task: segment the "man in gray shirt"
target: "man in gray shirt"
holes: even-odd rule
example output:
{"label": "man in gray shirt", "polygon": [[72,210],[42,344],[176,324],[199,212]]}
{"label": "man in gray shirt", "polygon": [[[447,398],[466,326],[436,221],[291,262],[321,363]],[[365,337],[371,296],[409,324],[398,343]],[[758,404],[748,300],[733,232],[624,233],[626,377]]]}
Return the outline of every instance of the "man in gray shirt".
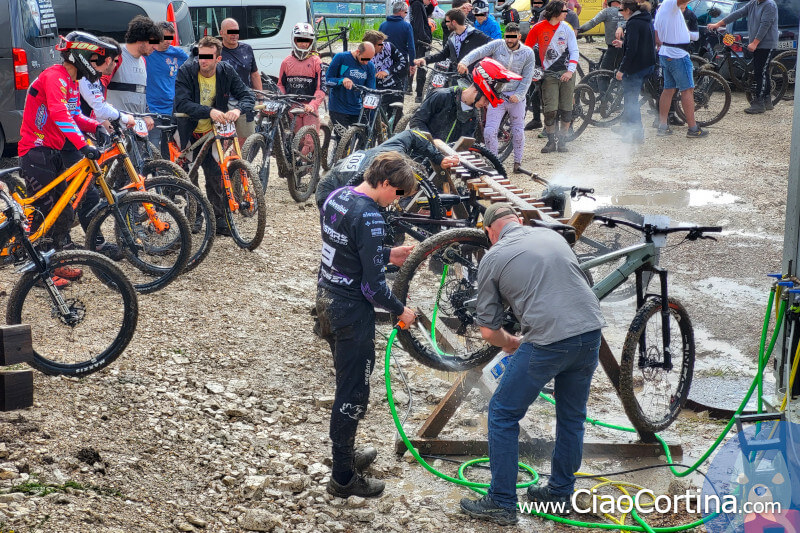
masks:
{"label": "man in gray shirt", "polygon": [[717,23],[710,24],[706,27],[712,31],[742,17],[747,17],[748,32],[750,41],[747,47],[749,51],[753,53],[753,67],[756,74],[754,96],[750,107],[744,111],[750,114],[759,114],[772,109],[771,92],[772,88],[768,69],[770,57],[779,40],[778,17],[778,9],[774,0],[752,0],[738,10],[733,12]]}
{"label": "man in gray shirt", "polygon": [[[120,57],[121,62],[108,83],[106,100],[118,110],[131,113],[147,113],[148,109],[146,93],[147,77],[146,65],[144,57],[150,55],[163,40],[163,32],[152,20],[138,14],[129,23]],[[154,127],[154,121],[149,117],[145,117],[145,122],[150,131]]]}
{"label": "man in gray shirt", "polygon": [[600,67],[601,69],[616,70],[622,58],[622,49],[614,46],[615,35],[617,28],[624,20],[620,13],[621,0],[609,0],[608,7],[600,11],[589,21],[581,25],[578,30],[579,34],[589,31],[600,23],[604,23],[605,40],[607,47],[606,53],[603,56]]}
{"label": "man in gray shirt", "polygon": [[[528,488],[528,499],[545,504],[553,514],[568,514],[577,471],[581,465],[584,424],[591,380],[598,361],[602,328],[605,324],[598,301],[579,266],[575,255],[563,237],[550,229],[523,226],[509,204],[498,203],[490,206],[484,214],[484,226],[492,246],[478,266],[477,320],[483,339],[513,355],[489,404],[488,437],[492,478],[488,494],[479,500],[461,499],[461,509],[469,515],[507,525],[516,523],[519,421],[547,382],[555,379],[556,419],[556,440],[548,485]],[[501,328],[506,304],[521,324],[521,336],[513,335]]]}

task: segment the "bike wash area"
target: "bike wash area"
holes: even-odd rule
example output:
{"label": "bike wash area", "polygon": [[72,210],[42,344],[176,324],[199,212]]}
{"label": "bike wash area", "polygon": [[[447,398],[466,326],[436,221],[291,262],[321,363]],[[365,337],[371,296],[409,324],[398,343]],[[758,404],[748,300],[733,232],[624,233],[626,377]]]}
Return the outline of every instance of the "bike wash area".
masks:
{"label": "bike wash area", "polygon": [[[703,527],[714,532],[754,531],[774,533],[800,531],[800,280],[797,270],[800,260],[800,117],[795,112],[794,119],[782,273],[765,273],[763,326],[758,345],[757,370],[750,380],[728,379],[723,375],[696,380],[683,411],[694,410],[718,422],[713,431],[702,431],[684,444],[607,412],[593,414],[591,395],[586,426],[583,472],[578,473],[577,491],[583,493],[574,500],[583,510],[561,517],[521,507],[528,502],[523,491],[518,493],[520,511],[571,527],[669,533]],[[484,409],[502,376],[506,354],[500,353],[486,364],[458,374],[434,372],[439,379],[456,380],[414,436],[405,426],[414,398],[397,357],[409,357],[398,339],[399,325],[388,334],[384,365],[388,405],[397,430],[395,452],[401,456],[407,453],[437,479],[437,489],[455,495],[467,496],[464,486],[483,496],[488,489],[488,443],[484,440],[438,438],[447,425],[471,427],[470,436],[486,435],[485,413],[482,428],[468,421],[452,420],[472,389],[480,389],[481,398],[468,403]],[[553,443],[549,436],[555,424],[552,391],[546,388],[521,422],[520,461],[531,460],[531,465],[520,462],[517,490],[545,482]],[[506,181],[486,179],[473,187],[486,201],[510,201],[525,220],[552,218],[539,206],[532,209],[526,195]],[[445,331],[436,329],[437,311],[449,265],[444,262],[435,309],[410,326],[441,358],[442,364],[455,357]],[[604,339],[600,351],[600,365],[619,396],[620,365]],[[578,237],[588,224],[586,218],[558,219],[559,223],[574,224]],[[728,203],[708,191],[696,191],[695,200]],[[526,422],[544,430],[545,437],[531,437],[525,430]],[[401,402],[394,395],[405,386]],[[519,522],[522,528],[526,523],[540,525],[538,521]],[[693,450],[685,456],[683,444]],[[621,412],[618,399],[613,412]],[[691,199],[682,197],[671,200],[683,202]],[[464,434],[460,427],[449,433]],[[405,417],[397,410],[406,408]]]}

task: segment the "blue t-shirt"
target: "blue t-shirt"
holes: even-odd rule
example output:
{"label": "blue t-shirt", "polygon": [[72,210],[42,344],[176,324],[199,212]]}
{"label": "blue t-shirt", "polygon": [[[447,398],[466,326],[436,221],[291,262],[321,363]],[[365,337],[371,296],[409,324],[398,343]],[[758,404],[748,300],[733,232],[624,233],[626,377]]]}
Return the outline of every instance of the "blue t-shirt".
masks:
{"label": "blue t-shirt", "polygon": [[481,24],[476,21],[474,24],[475,29],[480,30],[492,39],[498,39],[502,38],[501,28],[497,21],[496,21],[492,15],[488,15],[485,22]]}
{"label": "blue t-shirt", "polygon": [[173,114],[173,103],[175,91],[175,80],[179,68],[188,58],[188,54],[180,48],[171,45],[165,52],[153,51],[146,59],[147,80],[146,95],[148,106],[151,112]]}
{"label": "blue t-shirt", "polygon": [[355,58],[351,52],[342,52],[336,54],[327,70],[326,79],[328,85],[330,86],[328,107],[330,111],[351,115],[359,115],[361,108],[361,93],[355,89],[347,90],[342,84],[343,78],[350,78],[356,85],[360,85],[375,89],[375,68],[372,62],[362,64]]}

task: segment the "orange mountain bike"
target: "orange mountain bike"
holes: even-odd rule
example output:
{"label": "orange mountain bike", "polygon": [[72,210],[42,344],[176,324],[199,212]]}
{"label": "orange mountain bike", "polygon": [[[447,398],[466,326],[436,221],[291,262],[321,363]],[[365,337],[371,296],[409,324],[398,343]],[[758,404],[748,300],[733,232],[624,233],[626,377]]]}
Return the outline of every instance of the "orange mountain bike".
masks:
{"label": "orange mountain bike", "polygon": [[[106,180],[107,162],[121,156],[120,147],[114,145],[104,149],[99,161],[82,159],[67,169],[48,185],[32,196],[24,197],[17,189],[13,194],[14,199],[22,205],[29,220],[33,219],[37,211],[33,204],[61,183],[66,183],[66,188],[50,212],[46,214],[38,228],[29,238],[34,243],[48,233],[68,204],[72,203],[74,209],[81,201],[91,183],[95,181],[105,197],[87,228],[87,248],[94,249],[95,238],[100,235],[108,239],[112,235],[129,266],[118,265],[132,281],[137,291],[147,293],[164,288],[183,271],[191,255],[191,230],[185,215],[168,198],[149,192],[130,192],[116,193],[109,188]],[[0,255],[16,254],[20,244],[12,240],[1,250]]]}
{"label": "orange mountain bike", "polygon": [[[197,186],[199,178],[199,169],[210,149],[216,148],[215,158],[220,168],[223,189],[225,196],[224,206],[226,219],[232,237],[238,246],[252,251],[256,249],[263,240],[266,224],[266,210],[264,192],[260,184],[256,173],[248,162],[242,158],[242,154],[237,137],[234,123],[222,124],[214,122],[214,128],[181,151],[173,137],[178,125],[158,126],[167,139],[170,160],[188,169],[189,179]],[[175,118],[187,118],[188,114],[176,113]],[[195,149],[197,153],[193,156]]]}

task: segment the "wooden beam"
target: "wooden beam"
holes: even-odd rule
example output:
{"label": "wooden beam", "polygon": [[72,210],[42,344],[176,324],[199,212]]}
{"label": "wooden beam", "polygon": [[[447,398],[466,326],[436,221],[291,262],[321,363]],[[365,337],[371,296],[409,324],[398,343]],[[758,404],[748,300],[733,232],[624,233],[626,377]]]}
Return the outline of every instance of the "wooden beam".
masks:
{"label": "wooden beam", "polygon": [[418,435],[423,438],[436,438],[449,421],[468,394],[477,383],[481,376],[482,369],[478,368],[462,373],[454,383],[443,398],[435,408],[420,429]]}

